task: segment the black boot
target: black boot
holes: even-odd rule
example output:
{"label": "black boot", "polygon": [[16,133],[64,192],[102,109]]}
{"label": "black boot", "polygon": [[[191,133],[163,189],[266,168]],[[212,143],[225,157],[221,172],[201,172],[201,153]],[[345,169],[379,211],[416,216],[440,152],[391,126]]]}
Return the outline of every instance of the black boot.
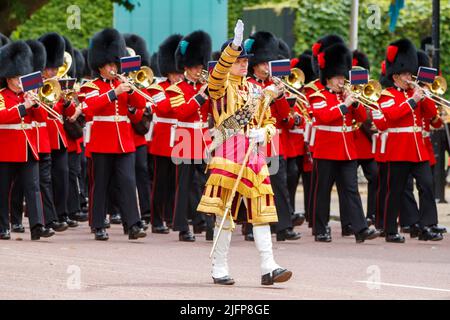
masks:
{"label": "black boot", "polygon": [[181,231],[179,234],[179,241],[189,242],[193,242],[195,241],[195,237],[192,233],[191,231]]}
{"label": "black boot", "polygon": [[60,222],[54,221],[47,225],[46,224],[46,228],[51,228],[55,231],[58,232],[62,232],[68,229],[69,227],[67,223],[65,222]]}
{"label": "black boot", "polygon": [[420,230],[418,237],[419,240],[426,241],[430,240],[431,241],[438,241],[443,240],[443,238],[442,234],[433,232],[430,227],[424,227],[424,228]]}
{"label": "black boot", "polygon": [[398,233],[394,233],[396,234],[386,234],[385,240],[387,241],[385,242],[400,243],[404,243],[405,241],[405,237],[404,237]]}
{"label": "black boot", "polygon": [[109,238],[109,236],[105,229],[106,228],[98,228],[96,229],[95,230],[95,240],[104,241],[108,240]]}
{"label": "black boot", "polygon": [[0,240],[9,240],[11,238],[10,235],[10,231],[8,230],[1,230],[0,233]]}
{"label": "black boot", "polygon": [[135,240],[137,239],[146,237],[146,232],[136,224],[129,229],[128,235],[130,240]]}
{"label": "black boot", "polygon": [[11,232],[16,233],[24,233],[25,231],[25,230],[24,226],[20,223],[21,224],[12,224],[11,227]]}
{"label": "black boot", "polygon": [[37,225],[31,229],[31,240],[39,240],[41,236],[42,237],[47,238],[52,236],[56,233],[55,232],[52,228],[45,228],[45,227],[41,225]]}
{"label": "black boot", "polygon": [[357,243],[361,243],[365,241],[366,240],[371,240],[377,238],[380,234],[378,230],[366,228],[359,232],[360,233],[355,234],[355,239]]}
{"label": "black boot", "polygon": [[297,240],[301,238],[301,234],[296,232],[289,228],[284,230],[283,231],[277,232],[276,240],[278,241],[293,240]]}

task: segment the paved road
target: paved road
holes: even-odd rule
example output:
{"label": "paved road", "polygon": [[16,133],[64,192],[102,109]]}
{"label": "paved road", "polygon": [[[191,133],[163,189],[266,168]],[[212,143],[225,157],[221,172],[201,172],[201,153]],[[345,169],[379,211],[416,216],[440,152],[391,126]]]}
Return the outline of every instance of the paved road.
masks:
{"label": "paved road", "polygon": [[[177,240],[177,232],[166,235],[149,234],[147,238],[132,242],[123,235],[121,226],[114,225],[109,229],[110,239],[107,243],[94,241],[86,223],[49,239],[31,243],[28,231],[23,235],[13,234],[11,241],[0,241],[0,299],[271,299],[450,299],[450,235],[440,242],[421,242],[407,238],[407,244],[387,244],[382,238],[357,245],[352,237],[341,238],[339,223],[332,221],[333,242],[329,244],[316,243],[305,225],[297,229],[304,234],[301,240],[292,242],[276,242],[274,237],[274,253],[279,264],[292,270],[294,274],[290,282],[271,287],[260,287],[259,258],[254,244],[243,240],[238,228],[233,237],[230,255],[230,270],[237,283],[231,287],[214,286],[211,282],[209,252],[212,242],[206,242],[203,235],[198,235],[196,243],[182,243]],[[449,227],[450,205],[439,205],[441,221]],[[338,207],[334,196],[333,209]]]}

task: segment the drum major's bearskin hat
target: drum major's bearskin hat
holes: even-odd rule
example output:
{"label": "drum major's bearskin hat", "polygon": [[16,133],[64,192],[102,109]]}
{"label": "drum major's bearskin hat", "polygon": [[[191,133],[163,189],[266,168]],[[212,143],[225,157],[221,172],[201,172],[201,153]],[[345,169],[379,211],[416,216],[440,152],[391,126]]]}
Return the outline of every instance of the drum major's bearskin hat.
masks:
{"label": "drum major's bearskin hat", "polygon": [[247,53],[254,55],[249,59],[249,73],[253,75],[253,67],[258,64],[275,60],[278,60],[279,44],[278,40],[272,33],[264,31],[258,31],[250,36],[245,42],[244,45]]}
{"label": "drum major's bearskin hat", "polygon": [[361,67],[370,71],[370,63],[368,58],[366,54],[360,51],[354,49],[353,54],[352,66],[357,66]]}
{"label": "drum major's bearskin hat", "polygon": [[46,50],[43,44],[40,42],[36,40],[26,40],[27,45],[29,46],[32,52],[33,56],[33,72],[39,71],[43,71],[45,67],[47,59],[47,55]]}
{"label": "drum major's bearskin hat", "polygon": [[331,35],[327,35],[321,38],[315,43],[313,44],[312,49],[312,66],[314,73],[318,75],[319,73],[319,68],[317,58],[318,54],[319,54],[332,45],[339,43],[345,44],[343,43],[345,43],[342,37],[338,35],[332,34]]}
{"label": "drum major's bearskin hat", "polygon": [[408,39],[401,39],[391,43],[388,47],[386,51],[386,76],[390,79],[392,79],[392,75],[407,72],[414,74],[417,72],[418,66],[417,50],[413,43]]}
{"label": "drum major's bearskin hat", "polygon": [[85,60],[80,50],[76,49],[74,49],[74,56],[73,58],[75,62],[76,70],[75,76],[78,80],[82,79],[84,75],[85,65]]}
{"label": "drum major's bearskin hat", "polygon": [[149,67],[150,65],[150,54],[148,51],[146,42],[143,38],[138,35],[134,34],[124,34],[125,42],[126,42],[126,46],[132,48],[135,52],[137,56],[138,54],[141,58],[141,65]]}
{"label": "drum major's bearskin hat", "polygon": [[318,54],[318,59],[320,80],[323,85],[326,85],[326,80],[331,78],[335,76],[345,76],[347,79],[352,66],[352,56],[351,52],[346,45],[341,43],[337,43],[329,47],[322,52]]}
{"label": "drum major's bearskin hat", "polygon": [[46,50],[47,56],[46,68],[58,68],[63,65],[64,60],[65,44],[64,38],[59,34],[54,32],[50,32],[45,34],[38,39],[44,46]]}
{"label": "drum major's bearskin hat", "polygon": [[33,72],[33,54],[30,48],[25,41],[15,41],[17,42],[12,42],[0,48],[0,65],[2,66],[0,69],[0,78],[12,78],[25,75]]}
{"label": "drum major's bearskin hat", "polygon": [[198,30],[184,37],[179,43],[177,48],[175,52],[175,61],[178,69],[182,70],[186,67],[191,67],[195,66],[202,65],[206,68],[209,60],[211,59],[212,45],[211,36],[210,38],[209,34],[201,30]]}
{"label": "drum major's bearskin hat", "polygon": [[175,34],[168,37],[159,47],[157,55],[157,63],[159,71],[162,76],[166,77],[170,73],[181,73],[184,71],[177,69],[175,61],[175,52],[177,48],[179,43],[183,37],[183,36],[179,34]]}
{"label": "drum major's bearskin hat", "polygon": [[88,51],[88,60],[89,66],[95,76],[99,75],[99,68],[100,68],[109,63],[120,63],[120,58],[128,56],[125,41],[123,37],[116,29],[110,28],[106,28],[97,33],[92,37]]}

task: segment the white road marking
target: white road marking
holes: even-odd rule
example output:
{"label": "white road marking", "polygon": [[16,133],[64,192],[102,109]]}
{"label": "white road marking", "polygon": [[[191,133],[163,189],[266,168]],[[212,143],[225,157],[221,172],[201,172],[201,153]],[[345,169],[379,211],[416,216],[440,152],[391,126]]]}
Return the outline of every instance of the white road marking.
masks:
{"label": "white road marking", "polygon": [[415,286],[406,285],[398,284],[386,283],[382,282],[364,281],[355,281],[358,283],[371,284],[369,285],[375,286],[379,285],[382,286],[399,287],[403,288],[416,289],[433,291],[448,292],[450,292],[450,289],[444,289],[427,287]]}

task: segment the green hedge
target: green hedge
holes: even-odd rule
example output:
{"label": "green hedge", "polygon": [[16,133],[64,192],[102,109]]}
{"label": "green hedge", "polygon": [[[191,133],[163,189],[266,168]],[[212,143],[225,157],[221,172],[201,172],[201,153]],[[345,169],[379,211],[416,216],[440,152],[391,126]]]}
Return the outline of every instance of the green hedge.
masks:
{"label": "green hedge", "polygon": [[[34,39],[47,32],[54,31],[66,36],[72,43],[75,48],[84,48],[88,46],[90,37],[100,30],[106,27],[112,27],[113,21],[113,5],[111,0],[52,0],[33,14],[28,21],[21,25],[12,33],[11,38],[16,40],[19,39]],[[81,20],[80,25],[81,28],[72,30],[67,27],[67,20],[71,14],[67,12],[67,8],[72,5],[77,5],[80,9]]]}
{"label": "green hedge", "polygon": [[[408,37],[419,47],[422,38],[431,34],[432,0],[405,0],[406,6],[401,11],[394,34],[389,32],[389,8],[390,0],[360,0],[359,35],[359,49],[368,55],[372,66],[371,70],[372,78],[379,78],[381,60],[384,60],[385,49],[390,42],[403,37]],[[295,28],[296,42],[294,49],[298,53],[309,48],[320,37],[329,33],[338,33],[348,41],[351,6],[351,0],[334,1],[328,0],[298,0]],[[450,53],[448,49],[450,42],[450,1],[441,1],[441,68],[444,76],[450,81]],[[236,19],[242,15],[243,7],[265,3],[273,3],[276,8],[278,3],[287,1],[273,1],[255,0],[242,2],[237,0],[229,0],[229,32],[231,37]],[[370,29],[367,25],[367,21],[373,13],[369,11],[369,5],[375,3],[379,5],[381,10],[381,29]]]}

